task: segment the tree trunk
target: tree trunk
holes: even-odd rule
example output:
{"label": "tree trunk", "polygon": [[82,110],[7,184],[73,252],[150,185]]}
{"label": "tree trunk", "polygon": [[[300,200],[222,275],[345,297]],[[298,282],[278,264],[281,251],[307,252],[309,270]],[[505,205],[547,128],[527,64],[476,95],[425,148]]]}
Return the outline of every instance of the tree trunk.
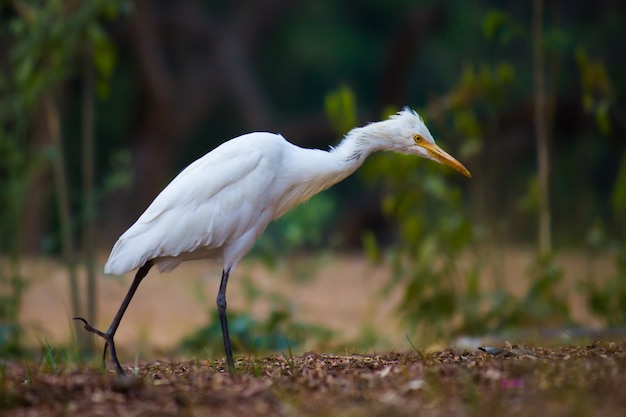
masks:
{"label": "tree trunk", "polygon": [[546,115],[547,110],[546,101],[546,90],[545,85],[542,26],[543,22],[543,0],[533,0],[533,22],[532,26],[533,40],[533,67],[534,89],[534,117],[537,146],[539,217],[538,237],[539,256],[548,256],[552,250],[550,205],[549,196],[549,158],[548,133]]}
{"label": "tree trunk", "polygon": [[[83,193],[82,246],[86,272],[87,284],[87,320],[91,323],[97,323],[97,293],[95,267],[95,252],[94,247],[95,231],[94,172],[95,168],[94,147],[94,119],[95,115],[94,104],[94,70],[92,60],[92,46],[88,43],[84,57],[82,104],[82,159]],[[85,347],[91,353],[95,347],[93,337],[87,337]]]}
{"label": "tree trunk", "polygon": [[[52,159],[53,176],[55,184],[61,234],[62,255],[68,270],[72,315],[76,317],[81,315],[76,268],[74,245],[71,229],[71,216],[70,212],[68,184],[65,168],[65,161],[61,138],[60,123],[60,119],[57,107],[53,97],[49,95],[42,98],[43,108],[47,124],[50,146],[57,152]],[[75,323],[75,332],[79,346],[83,346],[85,338],[80,323]]]}

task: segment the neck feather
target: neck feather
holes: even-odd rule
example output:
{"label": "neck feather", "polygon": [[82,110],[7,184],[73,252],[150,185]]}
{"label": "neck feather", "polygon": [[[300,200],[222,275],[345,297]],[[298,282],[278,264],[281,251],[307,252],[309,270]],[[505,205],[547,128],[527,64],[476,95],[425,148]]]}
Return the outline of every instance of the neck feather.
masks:
{"label": "neck feather", "polygon": [[353,167],[353,171],[360,167],[366,158],[373,152],[380,150],[380,147],[377,140],[366,132],[363,128],[358,128],[350,131],[339,144],[331,150],[331,154],[340,162]]}
{"label": "neck feather", "polygon": [[367,134],[360,129],[352,129],[339,144],[328,152],[316,149],[304,149],[298,148],[300,152],[305,152],[307,156],[305,159],[299,158],[297,164],[289,165],[284,171],[288,173],[287,177],[292,184],[293,192],[286,194],[276,209],[274,218],[279,217],[291,208],[307,200],[314,195],[341,181],[353,173],[362,165],[364,161],[372,152],[382,149],[378,144],[375,137]]}

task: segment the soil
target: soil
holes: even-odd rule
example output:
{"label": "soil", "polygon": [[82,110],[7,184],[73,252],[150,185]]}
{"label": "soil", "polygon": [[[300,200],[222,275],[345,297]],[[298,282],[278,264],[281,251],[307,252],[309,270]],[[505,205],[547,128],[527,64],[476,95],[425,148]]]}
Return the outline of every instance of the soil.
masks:
{"label": "soil", "polygon": [[[169,275],[150,274],[140,287],[123,320],[116,337],[120,359],[136,377],[118,378],[110,369],[104,372],[94,363],[87,365],[68,359],[57,362],[16,360],[0,362],[0,416],[319,416],[561,416],[626,416],[626,343],[622,341],[585,342],[563,347],[549,347],[551,342],[534,341],[532,346],[507,347],[502,340],[486,342],[497,348],[484,351],[476,349],[463,350],[423,344],[414,350],[395,310],[402,288],[383,291],[390,278],[390,265],[373,266],[360,256],[318,257],[281,262],[276,269],[267,269],[257,262],[245,262],[234,271],[228,291],[229,311],[246,311],[261,320],[279,302],[288,304],[295,322],[315,324],[332,330],[334,351],[344,355],[319,354],[328,350],[315,346],[302,346],[293,354],[284,351],[274,355],[237,357],[237,372],[230,376],[219,356],[169,360],[182,338],[205,323],[215,308],[214,299],[220,276],[219,266],[206,262],[188,262]],[[71,346],[71,316],[66,273],[56,261],[39,259],[24,263],[23,274],[29,281],[24,294],[21,320],[28,336],[26,341],[36,349],[60,345]],[[574,253],[559,255],[574,320],[592,329],[599,325],[585,308],[583,296],[573,290],[576,282],[607,276],[611,269],[610,259],[592,259]],[[527,284],[526,273],[532,258],[532,251],[509,250],[487,258],[498,260],[486,268],[506,278],[506,286],[514,293],[521,294]],[[119,278],[100,277],[96,328],[106,328],[128,288],[132,275]],[[376,332],[376,344],[363,351],[350,342],[367,331]],[[138,356],[137,370],[127,366]],[[484,286],[494,278],[486,274]]]}
{"label": "soil", "polygon": [[[366,332],[375,333],[376,348],[380,351],[412,349],[407,340],[407,331],[395,309],[402,294],[400,285],[385,291],[391,279],[392,272],[389,262],[373,265],[361,255],[349,256],[322,255],[281,260],[273,270],[256,261],[245,260],[231,274],[227,295],[229,312],[245,312],[262,321],[280,301],[290,310],[292,322],[313,324],[332,330],[334,346],[356,347],[353,342]],[[182,263],[175,271],[163,274],[153,271],[144,279],[126,313],[116,336],[116,346],[132,358],[139,352],[142,359],[158,359],[162,353],[175,351],[183,338],[207,323],[209,315],[215,312],[215,299],[221,274],[220,266],[207,260]],[[25,260],[22,275],[28,279],[23,298],[20,320],[25,330],[27,344],[37,346],[43,342],[54,345],[67,345],[72,341],[71,330],[83,330],[73,326],[67,273],[58,261],[47,259]],[[588,311],[582,293],[576,289],[581,281],[601,279],[613,273],[612,260],[607,256],[592,258],[576,252],[558,254],[557,261],[563,271],[563,287],[569,298],[573,321],[587,327],[598,327],[599,323]],[[499,280],[514,294],[523,294],[529,283],[527,276],[534,254],[531,249],[480,249],[485,262],[481,285],[486,288]],[[132,273],[121,277],[98,276],[98,319],[90,324],[105,330],[117,310],[132,280]],[[319,350],[319,345],[303,346],[301,353],[310,350]],[[81,295],[85,293],[82,279]],[[85,271],[78,270],[81,278]],[[106,259],[103,253],[100,264]]]}
{"label": "soil", "polygon": [[467,351],[447,350],[430,354],[419,351],[373,355],[321,355],[311,352],[300,356],[281,355],[264,357],[253,360],[238,358],[236,374],[227,374],[221,361],[192,360],[176,363],[156,362],[139,366],[135,376],[120,378],[111,373],[90,369],[40,370],[33,374],[18,363],[6,363],[3,371],[0,409],[5,416],[150,416],[158,417],[189,416],[540,416],[626,416],[626,371],[626,344],[603,342],[580,347],[544,348],[521,347]]}

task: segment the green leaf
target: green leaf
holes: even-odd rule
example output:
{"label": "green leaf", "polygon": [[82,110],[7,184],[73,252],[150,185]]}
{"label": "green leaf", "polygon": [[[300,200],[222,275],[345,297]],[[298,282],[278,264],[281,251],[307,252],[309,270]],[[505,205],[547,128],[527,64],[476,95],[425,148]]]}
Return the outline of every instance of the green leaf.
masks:
{"label": "green leaf", "polygon": [[624,153],[617,175],[616,180],[611,195],[611,204],[614,216],[620,221],[623,226],[626,226],[626,153]]}
{"label": "green leaf", "polygon": [[357,120],[356,98],[352,90],[348,87],[344,85],[335,91],[328,94],[325,99],[325,108],[326,114],[330,121],[333,128],[338,135],[342,136],[356,126]]}
{"label": "green leaf", "polygon": [[497,66],[496,72],[496,76],[497,80],[500,85],[507,85],[512,83],[515,79],[515,70],[514,66],[508,63],[502,63]]}
{"label": "green leaf", "polygon": [[104,97],[108,96],[109,90],[109,80],[114,70],[117,59],[117,50],[106,34],[99,26],[94,24],[90,28],[89,33],[93,47],[93,63],[97,74],[96,87],[97,92],[100,97]]}
{"label": "green leaf", "polygon": [[373,263],[379,263],[382,258],[380,249],[377,243],[374,233],[370,230],[363,232],[362,239],[362,243],[364,251],[368,260]]}
{"label": "green leaf", "polygon": [[495,41],[502,45],[506,45],[516,38],[523,36],[525,32],[524,27],[515,21],[513,17],[508,13],[498,10],[492,10],[488,12],[483,20],[483,34],[487,40]]}
{"label": "green leaf", "polygon": [[491,40],[495,38],[496,34],[500,28],[506,24],[508,20],[508,16],[504,12],[496,10],[492,10],[488,12],[483,21],[483,33],[486,39]]}

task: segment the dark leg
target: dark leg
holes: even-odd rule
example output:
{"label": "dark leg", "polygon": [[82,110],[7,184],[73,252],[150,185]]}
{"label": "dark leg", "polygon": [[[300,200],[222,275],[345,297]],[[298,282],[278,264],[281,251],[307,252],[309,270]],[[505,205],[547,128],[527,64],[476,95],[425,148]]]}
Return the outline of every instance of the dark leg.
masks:
{"label": "dark leg", "polygon": [[217,297],[217,307],[219,315],[223,338],[225,352],[228,364],[229,372],[233,373],[235,369],[227,322],[226,311],[227,306],[226,299],[226,289],[229,275],[229,271],[223,271],[220,285]]}
{"label": "dark leg", "polygon": [[124,376],[125,374],[118,360],[114,340],[114,336],[125,312],[131,300],[143,278],[145,277],[153,265],[151,261],[147,261],[137,272],[131,285],[117,313],[107,331],[103,332],[91,326],[84,318],[78,317],[73,318],[76,320],[80,320],[85,324],[84,328],[90,332],[98,335],[104,339],[105,343],[103,355],[103,360],[105,359],[107,347],[109,348],[110,357],[112,361],[116,371],[119,376]]}

